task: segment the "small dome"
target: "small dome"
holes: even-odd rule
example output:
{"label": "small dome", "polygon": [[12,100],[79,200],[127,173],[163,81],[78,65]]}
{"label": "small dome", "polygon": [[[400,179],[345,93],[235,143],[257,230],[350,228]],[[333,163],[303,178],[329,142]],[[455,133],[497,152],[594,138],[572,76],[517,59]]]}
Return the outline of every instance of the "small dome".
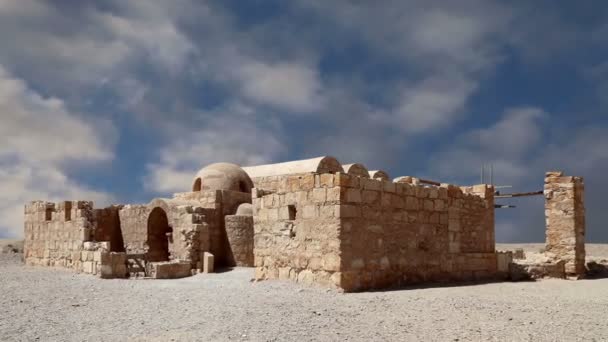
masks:
{"label": "small dome", "polygon": [[248,203],[241,203],[237,209],[236,214],[236,215],[243,216],[253,216],[253,209],[252,204]]}
{"label": "small dome", "polygon": [[225,190],[237,191],[241,192],[250,193],[253,187],[253,183],[245,171],[238,165],[230,163],[217,163],[213,164],[210,164],[199,171],[194,178],[192,191]]}

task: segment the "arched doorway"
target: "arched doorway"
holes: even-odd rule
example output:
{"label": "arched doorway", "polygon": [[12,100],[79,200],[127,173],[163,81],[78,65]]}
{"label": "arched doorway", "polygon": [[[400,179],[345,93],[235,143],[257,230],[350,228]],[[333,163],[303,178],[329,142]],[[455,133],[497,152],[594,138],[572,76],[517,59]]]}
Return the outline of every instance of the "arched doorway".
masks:
{"label": "arched doorway", "polygon": [[172,228],[169,225],[166,212],[161,207],[155,207],[149,215],[147,226],[147,239],[148,251],[146,255],[146,259],[148,262],[169,261],[169,239],[172,232]]}

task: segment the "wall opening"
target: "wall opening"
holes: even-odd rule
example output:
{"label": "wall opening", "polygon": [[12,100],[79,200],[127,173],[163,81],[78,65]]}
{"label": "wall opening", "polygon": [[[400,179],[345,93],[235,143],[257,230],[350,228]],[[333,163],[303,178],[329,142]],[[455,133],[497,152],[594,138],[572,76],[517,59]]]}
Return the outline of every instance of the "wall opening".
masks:
{"label": "wall opening", "polygon": [[202,187],[202,182],[201,178],[197,178],[194,183],[192,191],[194,192],[201,191]]}
{"label": "wall opening", "polygon": [[65,221],[71,221],[71,214],[72,206],[72,202],[64,202],[64,217]]}
{"label": "wall opening", "polygon": [[288,205],[288,212],[289,220],[295,220],[296,218],[297,213],[297,209],[296,209],[295,205]]}
{"label": "wall opening", "polygon": [[146,255],[146,260],[150,262],[167,261],[169,260],[169,241],[171,237],[172,228],[169,226],[166,212],[161,208],[157,207],[152,210],[149,216],[147,226],[147,239],[148,251]]}
{"label": "wall opening", "polygon": [[249,190],[246,183],[243,181],[239,181],[239,186],[240,192],[245,192],[245,193],[249,192]]}

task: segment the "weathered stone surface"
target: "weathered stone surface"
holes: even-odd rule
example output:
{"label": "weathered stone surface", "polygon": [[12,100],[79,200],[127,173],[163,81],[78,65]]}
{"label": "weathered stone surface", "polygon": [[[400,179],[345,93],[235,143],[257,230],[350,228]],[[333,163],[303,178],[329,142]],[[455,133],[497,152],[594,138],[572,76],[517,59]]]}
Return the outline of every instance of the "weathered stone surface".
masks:
{"label": "weathered stone surface", "polygon": [[532,280],[544,278],[555,278],[564,279],[566,275],[565,270],[565,262],[560,260],[556,262],[534,263],[529,263],[511,262],[509,268],[510,276],[513,281],[528,280],[532,279]]}
{"label": "weathered stone surface", "polygon": [[584,187],[583,179],[579,177],[564,177],[562,172],[547,172],[544,186],[546,222],[546,255],[555,260],[564,260],[567,275],[573,277],[582,277],[585,273],[585,246],[584,242],[585,228]]}
{"label": "weathered stone surface", "polygon": [[173,261],[169,262],[154,262],[149,264],[150,272],[150,277],[156,279],[173,279],[187,277],[191,275],[191,264],[188,262],[180,262]]}
{"label": "weathered stone surface", "polygon": [[204,251],[203,256],[203,273],[213,273],[215,269],[215,259],[213,254]]}
{"label": "weathered stone surface", "polygon": [[254,267],[254,259],[253,248],[254,244],[253,223],[253,216],[226,215],[225,220],[225,224],[228,243],[227,258],[227,266],[231,266]]}

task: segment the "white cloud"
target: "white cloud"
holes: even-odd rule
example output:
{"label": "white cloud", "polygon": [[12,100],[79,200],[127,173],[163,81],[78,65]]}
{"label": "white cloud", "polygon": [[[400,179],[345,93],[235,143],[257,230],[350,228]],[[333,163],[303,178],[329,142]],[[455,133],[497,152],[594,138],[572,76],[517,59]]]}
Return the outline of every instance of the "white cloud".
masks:
{"label": "white cloud", "polygon": [[312,111],[323,106],[323,100],[321,95],[322,85],[317,70],[302,64],[294,63],[284,63],[268,64],[251,61],[238,68],[238,77],[242,82],[242,88],[245,96],[257,102],[295,111]]}
{"label": "white cloud", "polygon": [[100,137],[96,128],[68,112],[63,102],[56,98],[43,98],[37,93],[28,88],[22,80],[12,77],[0,65],[0,110],[2,121],[0,128],[0,158],[15,157],[20,160],[30,163],[47,163],[54,164],[68,160],[79,160],[98,161],[111,159],[112,155],[110,147],[113,143],[106,144]]}
{"label": "white cloud", "polygon": [[455,75],[454,77],[444,75],[440,76],[436,75],[422,81],[411,87],[406,88],[402,93],[402,98],[391,118],[404,132],[413,133],[418,133],[431,131],[451,125],[464,108],[467,100],[477,87],[477,82],[465,77]]}
{"label": "white cloud", "polygon": [[[530,174],[530,166],[527,160],[531,154],[536,153],[543,136],[541,125],[543,121],[548,115],[543,110],[533,107],[518,107],[505,110],[500,120],[486,128],[473,130],[459,137],[444,150],[433,157],[431,163],[435,176],[447,180],[459,182],[466,180],[477,180],[482,164],[493,164],[497,180],[511,184],[518,184],[525,180]],[[459,179],[454,179],[454,175],[459,175]]]}
{"label": "white cloud", "polygon": [[189,191],[193,176],[200,168],[215,162],[232,162],[243,166],[261,164],[269,162],[286,152],[286,146],[280,139],[281,134],[278,127],[261,127],[260,113],[251,113],[247,107],[235,105],[229,107],[224,111],[215,113],[210,118],[207,112],[206,126],[197,130],[189,129],[189,133],[175,138],[166,146],[160,150],[159,161],[147,165],[148,173],[144,180],[145,186],[148,190],[161,193]]}
{"label": "white cloud", "polygon": [[[11,75],[0,66],[0,189],[0,236],[22,236],[23,205],[30,200],[60,200],[83,199],[99,200],[106,204],[110,198],[108,194],[91,190],[69,178],[62,168],[67,161],[73,166],[80,162],[96,162],[110,160],[113,156],[112,150],[113,144],[112,133],[84,121],[67,110],[63,102],[56,98],[45,98],[28,87],[24,81]],[[109,140],[103,140],[100,135],[104,132]]]}

